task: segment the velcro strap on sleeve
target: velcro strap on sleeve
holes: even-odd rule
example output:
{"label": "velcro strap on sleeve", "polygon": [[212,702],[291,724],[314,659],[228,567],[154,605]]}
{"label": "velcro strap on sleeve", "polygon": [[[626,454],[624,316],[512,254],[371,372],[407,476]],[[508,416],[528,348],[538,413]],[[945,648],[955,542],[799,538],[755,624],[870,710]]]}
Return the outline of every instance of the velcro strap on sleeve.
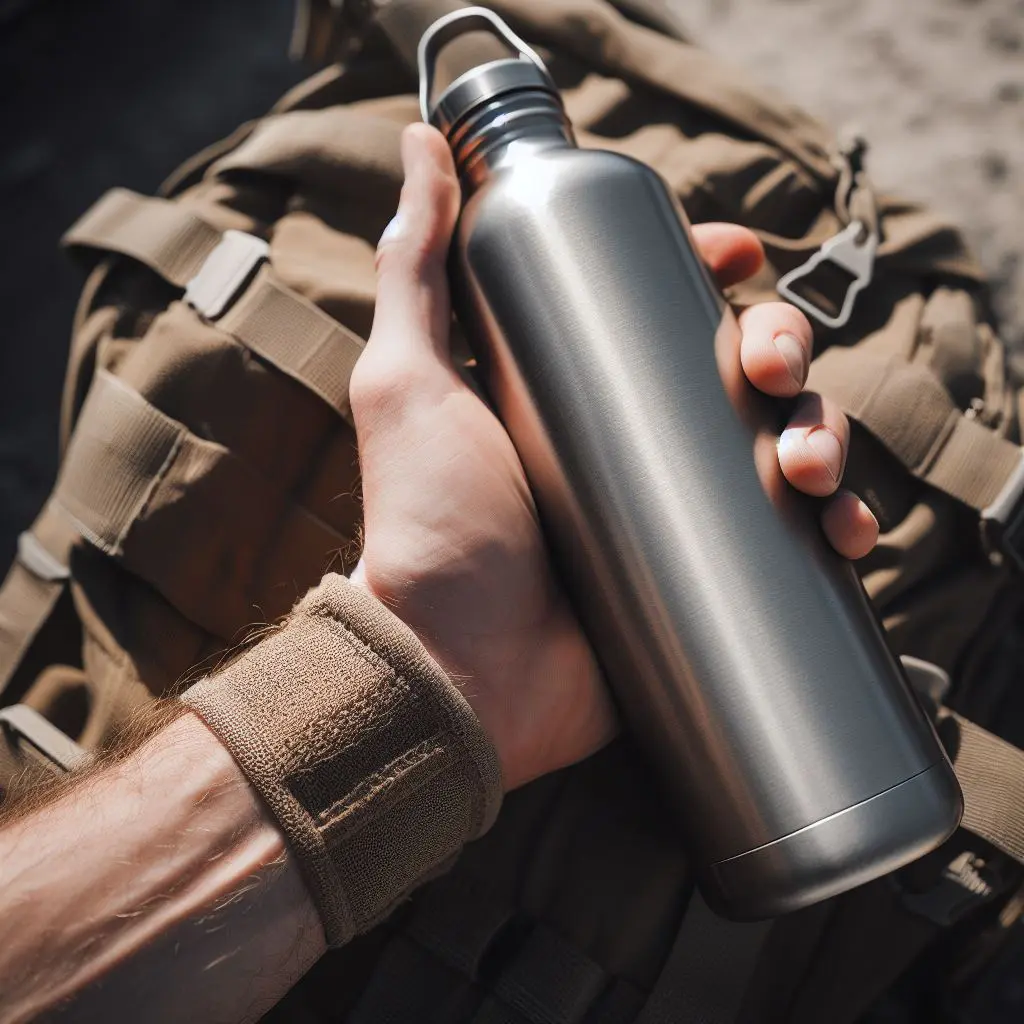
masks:
{"label": "velcro strap on sleeve", "polygon": [[254,647],[224,671],[192,687],[182,698],[226,745],[249,780],[271,808],[297,858],[331,945],[340,945],[379,922],[420,883],[491,826],[501,801],[501,775],[497,754],[469,705],[412,632],[379,602],[341,576],[330,575],[300,603],[286,625]]}
{"label": "velcro strap on sleeve", "polygon": [[221,234],[219,230],[178,203],[163,199],[143,196],[123,188],[114,188],[100,198],[63,236],[62,245],[68,248],[92,248],[128,256],[141,262],[172,284],[182,287],[197,273],[207,257],[220,242]]}

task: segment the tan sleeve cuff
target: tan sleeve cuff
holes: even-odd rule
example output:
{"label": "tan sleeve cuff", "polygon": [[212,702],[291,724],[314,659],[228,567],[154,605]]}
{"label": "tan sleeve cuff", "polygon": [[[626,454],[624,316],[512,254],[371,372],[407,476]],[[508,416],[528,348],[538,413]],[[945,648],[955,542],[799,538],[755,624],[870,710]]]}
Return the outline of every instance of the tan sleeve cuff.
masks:
{"label": "tan sleeve cuff", "polygon": [[331,574],[299,604],[284,628],[260,642],[224,671],[193,686],[181,697],[224,743],[277,818],[295,854],[322,920],[329,945],[340,945],[380,921],[419,884],[492,825],[502,800],[501,771],[496,751],[467,702],[408,627],[365,590]]}

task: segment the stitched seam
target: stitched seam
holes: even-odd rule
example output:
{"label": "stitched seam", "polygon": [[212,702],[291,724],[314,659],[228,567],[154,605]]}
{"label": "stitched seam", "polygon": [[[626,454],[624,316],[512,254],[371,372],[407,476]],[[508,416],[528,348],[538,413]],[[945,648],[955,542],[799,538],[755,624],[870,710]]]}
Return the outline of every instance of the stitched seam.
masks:
{"label": "stitched seam", "polygon": [[123,544],[131,528],[149,509],[158,486],[166,476],[170,468],[183,446],[184,432],[179,430],[163,461],[147,487],[140,502],[132,516],[117,539],[118,548],[123,551]]}

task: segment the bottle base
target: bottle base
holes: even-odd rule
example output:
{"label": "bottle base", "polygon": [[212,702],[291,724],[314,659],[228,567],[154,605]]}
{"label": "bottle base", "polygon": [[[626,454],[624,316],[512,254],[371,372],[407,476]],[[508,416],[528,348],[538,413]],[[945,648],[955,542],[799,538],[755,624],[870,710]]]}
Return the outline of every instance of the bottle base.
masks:
{"label": "bottle base", "polygon": [[881,793],[765,845],[712,865],[700,887],[707,903],[720,915],[735,920],[757,920],[786,914],[834,896],[889,873],[926,854],[946,840],[959,825],[964,801],[951,766],[943,760]]}

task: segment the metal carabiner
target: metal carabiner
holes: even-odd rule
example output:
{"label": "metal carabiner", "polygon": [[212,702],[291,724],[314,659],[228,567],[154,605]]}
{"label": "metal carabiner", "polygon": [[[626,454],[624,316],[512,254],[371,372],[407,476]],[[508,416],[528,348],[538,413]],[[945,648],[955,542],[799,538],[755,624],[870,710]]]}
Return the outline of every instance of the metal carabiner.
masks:
{"label": "metal carabiner", "polygon": [[[872,280],[874,263],[879,241],[877,234],[870,231],[862,221],[856,220],[821,246],[808,261],[782,277],[777,284],[778,294],[825,326],[833,329],[842,327],[849,321],[857,296]],[[792,285],[812,274],[816,268],[826,262],[831,262],[853,277],[845,296],[839,313],[833,317],[828,312],[795,291]],[[859,241],[860,236],[866,233],[867,237]]]}

